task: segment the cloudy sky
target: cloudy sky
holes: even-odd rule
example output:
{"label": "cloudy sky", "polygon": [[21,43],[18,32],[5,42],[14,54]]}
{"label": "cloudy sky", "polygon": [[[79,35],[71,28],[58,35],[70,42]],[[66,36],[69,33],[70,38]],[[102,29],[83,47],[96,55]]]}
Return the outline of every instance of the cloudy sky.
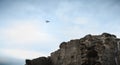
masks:
{"label": "cloudy sky", "polygon": [[[7,59],[18,59],[23,61],[22,64],[26,58],[31,59],[36,58],[40,56],[49,56],[51,52],[52,52],[59,48],[59,44],[64,41],[68,41],[71,39],[78,39],[88,34],[101,34],[104,32],[112,33],[113,34],[117,35],[117,37],[120,37],[120,0],[0,0],[0,59],[0,65],[3,63],[10,62],[15,62]],[[46,22],[47,20],[51,22],[47,23]]]}

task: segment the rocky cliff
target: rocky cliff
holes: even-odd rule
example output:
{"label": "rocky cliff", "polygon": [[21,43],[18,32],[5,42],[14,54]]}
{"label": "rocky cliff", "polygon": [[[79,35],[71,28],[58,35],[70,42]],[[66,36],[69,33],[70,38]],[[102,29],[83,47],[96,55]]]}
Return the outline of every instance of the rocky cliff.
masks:
{"label": "rocky cliff", "polygon": [[71,40],[67,42],[62,42],[60,45],[58,50],[54,52],[51,53],[51,56],[46,58],[47,57],[41,57],[36,59],[30,60],[26,60],[26,65],[120,65],[120,39],[118,39],[115,35],[106,33],[104,33],[100,35],[87,35],[84,37],[80,39],[77,39]]}

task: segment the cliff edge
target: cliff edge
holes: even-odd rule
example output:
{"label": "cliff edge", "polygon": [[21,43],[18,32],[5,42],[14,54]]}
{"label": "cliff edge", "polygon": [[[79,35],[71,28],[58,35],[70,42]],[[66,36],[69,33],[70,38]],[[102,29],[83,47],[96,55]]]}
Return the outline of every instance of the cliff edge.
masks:
{"label": "cliff edge", "polygon": [[107,33],[104,33],[100,35],[87,35],[84,37],[80,39],[77,39],[71,40],[67,42],[62,42],[60,45],[58,50],[54,52],[52,52],[50,57],[41,57],[31,60],[27,59],[25,65],[120,65],[120,39],[115,36],[115,35]]}

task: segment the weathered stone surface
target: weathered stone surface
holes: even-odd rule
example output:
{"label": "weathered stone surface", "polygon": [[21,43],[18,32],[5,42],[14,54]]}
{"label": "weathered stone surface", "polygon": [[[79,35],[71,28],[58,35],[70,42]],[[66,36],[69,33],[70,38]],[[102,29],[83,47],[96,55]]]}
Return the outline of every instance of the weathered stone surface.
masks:
{"label": "weathered stone surface", "polygon": [[49,58],[41,57],[36,59],[30,60],[26,60],[26,65],[120,65],[120,39],[115,36],[116,35],[105,33],[104,33],[100,35],[87,35],[84,37],[80,39],[71,40],[67,42],[62,42],[59,47],[61,47],[56,51],[51,53],[51,56]]}
{"label": "weathered stone surface", "polygon": [[40,57],[32,60],[26,59],[26,65],[52,65],[52,63],[50,59],[50,57],[45,58],[47,57]]}

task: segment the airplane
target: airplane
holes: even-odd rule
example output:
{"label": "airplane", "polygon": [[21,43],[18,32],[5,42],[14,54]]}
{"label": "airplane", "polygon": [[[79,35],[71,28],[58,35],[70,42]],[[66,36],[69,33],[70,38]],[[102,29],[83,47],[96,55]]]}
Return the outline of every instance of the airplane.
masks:
{"label": "airplane", "polygon": [[44,22],[48,23],[51,22],[47,20]]}

